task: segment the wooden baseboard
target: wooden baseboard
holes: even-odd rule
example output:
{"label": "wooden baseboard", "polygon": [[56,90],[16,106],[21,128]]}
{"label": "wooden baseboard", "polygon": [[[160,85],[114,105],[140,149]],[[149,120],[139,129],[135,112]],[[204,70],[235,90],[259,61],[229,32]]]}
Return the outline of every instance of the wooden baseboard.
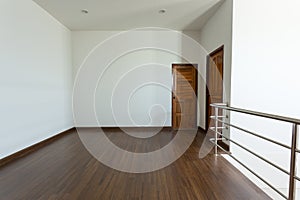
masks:
{"label": "wooden baseboard", "polygon": [[1,159],[0,160],[0,167],[1,167],[17,159],[25,156],[45,146],[62,137],[74,131],[75,129],[74,127],[69,129],[42,141],[35,144],[19,151],[15,153]]}

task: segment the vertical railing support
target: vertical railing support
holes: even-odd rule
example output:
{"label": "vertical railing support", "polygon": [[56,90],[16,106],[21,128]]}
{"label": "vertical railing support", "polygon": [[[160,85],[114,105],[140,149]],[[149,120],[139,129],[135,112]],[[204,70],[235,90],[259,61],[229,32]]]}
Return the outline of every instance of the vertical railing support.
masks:
{"label": "vertical railing support", "polygon": [[296,180],[294,178],[296,174],[296,153],[297,145],[298,133],[298,129],[297,131],[298,126],[297,124],[293,124],[292,135],[291,153],[290,164],[290,169],[289,186],[289,200],[294,200],[295,198],[295,184]]}
{"label": "vertical railing support", "polygon": [[219,115],[218,110],[218,109],[219,108],[215,107],[215,145],[214,154],[217,155],[218,153],[218,145],[217,147],[218,143],[218,133],[217,135],[218,129],[218,120],[217,122],[218,118],[218,113]]}

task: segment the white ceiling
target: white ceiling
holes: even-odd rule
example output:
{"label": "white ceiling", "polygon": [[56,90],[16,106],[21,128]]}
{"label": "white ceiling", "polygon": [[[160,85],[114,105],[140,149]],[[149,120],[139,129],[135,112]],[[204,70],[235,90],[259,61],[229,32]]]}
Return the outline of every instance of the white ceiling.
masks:
{"label": "white ceiling", "polygon": [[[149,27],[159,27],[168,28],[176,30],[199,30],[214,13],[223,2],[223,0],[33,0],[71,30],[126,30],[134,28]],[[166,9],[167,13],[163,14],[157,12],[162,9]],[[90,12],[84,15],[81,11],[82,9],[86,9]]]}

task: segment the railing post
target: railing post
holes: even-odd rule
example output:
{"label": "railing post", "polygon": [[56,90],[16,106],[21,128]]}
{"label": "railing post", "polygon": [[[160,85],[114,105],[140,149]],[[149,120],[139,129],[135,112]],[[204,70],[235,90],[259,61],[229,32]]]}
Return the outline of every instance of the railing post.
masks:
{"label": "railing post", "polygon": [[217,135],[218,127],[218,120],[217,122],[218,118],[218,109],[219,108],[215,107],[215,147],[214,152],[216,156],[218,153],[218,145],[217,147],[218,141],[218,133]]}
{"label": "railing post", "polygon": [[294,177],[296,174],[296,153],[297,143],[298,135],[297,130],[298,126],[297,124],[293,124],[292,135],[291,153],[290,164],[290,169],[289,186],[289,200],[294,200],[295,198],[295,186],[296,179],[295,181]]}

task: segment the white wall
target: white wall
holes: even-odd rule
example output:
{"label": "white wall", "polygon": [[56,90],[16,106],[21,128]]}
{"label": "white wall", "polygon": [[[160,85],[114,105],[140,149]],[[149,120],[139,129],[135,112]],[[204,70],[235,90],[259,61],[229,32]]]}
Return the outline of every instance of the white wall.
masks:
{"label": "white wall", "polygon": [[[300,1],[296,0],[283,1],[275,0],[253,0],[251,1],[234,1],[233,30],[233,47],[231,101],[232,106],[270,113],[297,118],[300,118],[300,83],[299,79],[300,69],[299,51],[300,41],[299,37],[300,33],[300,27],[299,23],[300,15],[299,11],[300,5]],[[231,119],[231,123],[256,131],[267,137],[275,139],[283,143],[290,145],[291,131],[291,125],[284,123],[269,120],[259,119],[255,117],[246,117],[236,114],[232,114]],[[261,155],[266,157],[277,164],[289,170],[289,152],[285,149],[274,146],[248,135],[232,129],[231,134],[231,138],[243,144],[250,149],[256,151]],[[286,191],[288,181],[287,176],[274,170],[267,165],[251,156],[231,143],[231,149],[232,153],[277,187]],[[261,188],[267,188],[265,185],[260,183],[249,175]],[[274,199],[281,199],[277,196],[273,196]],[[238,168],[244,171],[241,167]]]}
{"label": "white wall", "polygon": [[63,26],[31,0],[2,0],[0,3],[1,12],[0,13],[0,66],[1,70],[0,77],[0,89],[1,93],[0,104],[0,119],[1,123],[0,140],[0,158],[5,157],[17,151],[41,141],[69,128],[73,126],[71,108],[72,69],[71,66],[71,38],[70,31]]}
{"label": "white wall", "polygon": [[[224,44],[224,73],[223,71],[224,93],[223,102],[230,103],[231,71],[231,63],[232,41],[232,0],[225,0],[223,4],[219,8],[213,16],[207,21],[205,25],[200,31],[198,41],[205,49],[209,54]],[[206,85],[202,86],[204,91]],[[203,102],[206,102],[206,98],[204,98]],[[204,73],[206,75],[206,67]],[[204,120],[204,124],[206,123]]]}
{"label": "white wall", "polygon": [[[184,30],[183,33],[184,34],[191,38],[203,48],[202,53],[203,51],[203,56],[200,52],[199,55],[200,61],[198,61],[198,97],[197,95],[198,103],[198,109],[197,113],[198,127],[205,129],[206,107],[206,96],[205,98],[206,90],[206,80],[205,82],[206,76],[206,56],[208,53],[207,51],[201,43],[200,40],[200,31],[190,30]],[[182,48],[187,51],[190,47],[189,45],[184,45]]]}
{"label": "white wall", "polygon": [[[180,32],[173,34],[167,31],[154,31],[135,31],[136,37],[132,40],[123,41],[114,45],[107,46],[106,51],[102,52],[95,47],[103,42],[105,47],[108,38],[122,32],[110,31],[78,31],[72,32],[74,77],[83,63],[83,69],[86,67],[84,63],[90,63],[90,65],[96,65],[96,70],[105,71],[95,90],[95,112],[98,119],[98,123],[87,116],[86,107],[93,103],[87,103],[80,116],[79,122],[75,126],[100,126],[104,127],[123,126],[171,126],[171,102],[172,78],[171,67],[172,63],[187,63],[179,54],[167,52],[159,49],[141,49],[129,52],[119,57],[105,70],[107,63],[100,60],[109,56],[111,51],[128,46],[129,47],[138,40],[138,43],[149,42],[148,45],[157,47],[165,42],[168,43],[165,47],[171,47],[181,54],[188,54],[189,50],[183,50],[187,43]],[[203,68],[206,55],[202,49],[190,54],[189,60]],[[132,93],[135,87],[145,82],[151,82],[162,83],[164,87],[155,84],[151,84],[141,88]],[[87,95],[80,95],[78,99],[87,98]],[[140,38],[144,38],[150,41],[139,41]],[[83,105],[87,100],[83,100],[78,104]],[[190,46],[197,46],[196,42],[192,39],[194,44]],[[108,42],[114,41],[118,41],[118,39],[112,39]],[[96,72],[89,74],[91,78]],[[204,95],[203,90],[199,97]],[[91,56],[87,57],[91,51]],[[86,88],[95,86],[86,86]],[[119,47],[121,43],[123,46]]]}

